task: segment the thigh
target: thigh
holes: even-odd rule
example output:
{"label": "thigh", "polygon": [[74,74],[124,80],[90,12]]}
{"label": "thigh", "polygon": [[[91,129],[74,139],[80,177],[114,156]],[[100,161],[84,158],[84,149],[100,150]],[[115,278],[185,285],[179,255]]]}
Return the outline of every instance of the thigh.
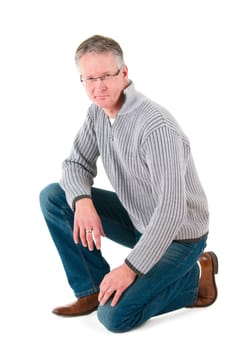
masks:
{"label": "thigh", "polygon": [[206,237],[198,242],[184,243],[173,242],[158,263],[152,268],[150,272],[143,276],[137,278],[133,285],[127,290],[119,301],[118,306],[121,309],[133,304],[142,305],[149,303],[155,296],[164,291],[176,282],[184,277],[195,265],[206,244]]}
{"label": "thigh", "polygon": [[57,212],[66,216],[66,215],[71,218],[71,223],[73,220],[74,215],[72,210],[69,206],[67,202],[64,190],[63,190],[59,184],[60,183],[52,183],[48,185],[40,192],[40,203],[43,214],[44,213],[50,212],[55,214]]}
{"label": "thigh", "polygon": [[167,288],[175,282],[180,279],[193,268],[203,250],[204,250],[206,243],[205,244],[206,238],[205,238],[197,242],[185,243],[176,241],[172,243],[158,263],[153,267],[149,273],[139,278],[131,289],[132,296],[133,294],[136,299],[138,295],[143,294],[144,298],[143,303],[147,299],[152,298],[166,288]]}
{"label": "thigh", "polygon": [[[173,242],[164,255],[151,271],[144,276],[138,277],[134,283],[127,289],[120,299],[116,306],[112,307],[110,305],[112,298],[103,306],[99,306],[98,311],[98,319],[109,329],[117,332],[126,331],[137,325],[141,324],[150,318],[158,314],[176,309],[187,305],[180,295],[181,303],[176,301],[177,297],[184,290],[194,289],[194,296],[196,287],[195,282],[198,278],[198,269],[196,269],[196,262],[198,258],[205,246],[205,238],[196,243],[181,243]],[[191,299],[193,294],[191,291]]]}
{"label": "thigh", "polygon": [[112,240],[125,246],[131,248],[135,245],[141,234],[135,229],[126,210],[121,203],[115,192],[105,190],[96,188],[92,188],[92,192],[91,192],[94,205],[101,219],[104,231],[107,237]]}

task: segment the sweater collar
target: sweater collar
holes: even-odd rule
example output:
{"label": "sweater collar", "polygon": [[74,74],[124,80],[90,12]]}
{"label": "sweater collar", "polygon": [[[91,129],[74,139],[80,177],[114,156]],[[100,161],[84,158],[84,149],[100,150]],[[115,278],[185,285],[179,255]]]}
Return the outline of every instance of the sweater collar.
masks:
{"label": "sweater collar", "polygon": [[123,115],[128,113],[132,111],[137,108],[137,107],[144,99],[145,98],[142,94],[135,90],[135,87],[133,82],[131,81],[130,80],[128,86],[124,89],[123,93],[125,97],[124,100],[123,104],[117,115]]}

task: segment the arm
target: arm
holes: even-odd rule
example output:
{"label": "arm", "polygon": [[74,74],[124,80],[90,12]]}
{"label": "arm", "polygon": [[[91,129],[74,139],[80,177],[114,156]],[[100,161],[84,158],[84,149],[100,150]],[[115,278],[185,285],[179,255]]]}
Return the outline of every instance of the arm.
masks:
{"label": "arm", "polygon": [[[81,241],[82,245],[90,250],[94,250],[94,242],[98,250],[101,246],[101,238],[104,234],[100,219],[97,213],[91,198],[91,187],[93,183],[93,179],[96,175],[97,171],[96,166],[96,162],[99,154],[93,122],[89,114],[84,124],[76,136],[70,156],[64,161],[62,177],[60,183],[66,194],[66,198],[70,206],[74,211],[74,221],[73,238],[75,243],[77,244]],[[86,231],[87,228],[92,229],[92,232],[88,233]]]}
{"label": "arm", "polygon": [[185,213],[185,181],[184,179],[186,162],[184,158],[184,152],[181,137],[175,131],[165,127],[161,127],[149,136],[143,146],[143,155],[150,173],[152,190],[159,199],[154,208],[153,214],[148,225],[142,235],[139,241],[127,257],[126,264],[139,274],[146,274],[156,263],[163,255],[175,237],[183,221]]}
{"label": "arm", "polygon": [[88,115],[84,124],[77,134],[77,135],[74,141],[73,147],[69,156],[63,163],[62,170],[62,177],[60,183],[61,187],[65,190],[67,200],[70,206],[75,210],[75,203],[77,199],[85,198],[86,197],[91,198],[91,187],[93,183],[93,180],[97,173],[96,163],[99,153],[93,122],[90,115]]}

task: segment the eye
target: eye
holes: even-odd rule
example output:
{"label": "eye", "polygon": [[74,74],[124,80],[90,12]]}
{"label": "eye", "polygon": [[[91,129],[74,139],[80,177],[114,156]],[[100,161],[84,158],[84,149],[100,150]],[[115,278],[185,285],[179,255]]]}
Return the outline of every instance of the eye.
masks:
{"label": "eye", "polygon": [[111,74],[107,73],[103,76],[105,79],[111,78]]}

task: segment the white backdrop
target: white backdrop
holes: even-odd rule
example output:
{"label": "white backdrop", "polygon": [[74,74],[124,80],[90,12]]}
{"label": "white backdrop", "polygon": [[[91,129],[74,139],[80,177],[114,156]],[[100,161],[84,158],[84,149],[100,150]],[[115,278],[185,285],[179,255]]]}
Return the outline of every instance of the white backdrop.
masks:
{"label": "white backdrop", "polygon": [[[167,0],[119,1],[29,0],[2,0],[0,4],[0,83],[1,101],[0,105],[1,121],[0,135],[1,169],[0,193],[1,197],[0,298],[1,342],[6,342],[2,349],[59,349],[68,348],[79,349],[82,343],[101,349],[116,349],[127,346],[140,349],[150,336],[152,347],[173,347],[195,349],[200,346],[220,346],[222,338],[226,344],[232,343],[225,317],[231,315],[230,292],[228,282],[231,278],[230,244],[231,228],[230,222],[231,182],[230,154],[231,146],[231,91],[232,71],[231,36],[232,30],[230,0]],[[61,163],[69,153],[75,134],[83,122],[89,102],[79,81],[78,73],[74,63],[74,53],[80,42],[92,34],[101,34],[113,37],[120,43],[124,51],[130,78],[135,82],[136,88],[171,111],[191,140],[194,157],[204,187],[208,196],[211,214],[209,249],[215,250],[220,259],[220,273],[218,277],[219,299],[212,307],[202,310],[182,310],[150,320],[144,327],[126,334],[118,335],[109,333],[98,323],[95,313],[83,318],[61,319],[51,314],[50,310],[57,305],[73,301],[73,295],[67,284],[62,267],[40,212],[38,198],[40,190],[48,183],[59,180],[61,173]],[[113,266],[121,263],[127,252],[122,248],[104,240],[103,251]],[[110,189],[108,181],[99,162],[99,174],[94,185]]]}

